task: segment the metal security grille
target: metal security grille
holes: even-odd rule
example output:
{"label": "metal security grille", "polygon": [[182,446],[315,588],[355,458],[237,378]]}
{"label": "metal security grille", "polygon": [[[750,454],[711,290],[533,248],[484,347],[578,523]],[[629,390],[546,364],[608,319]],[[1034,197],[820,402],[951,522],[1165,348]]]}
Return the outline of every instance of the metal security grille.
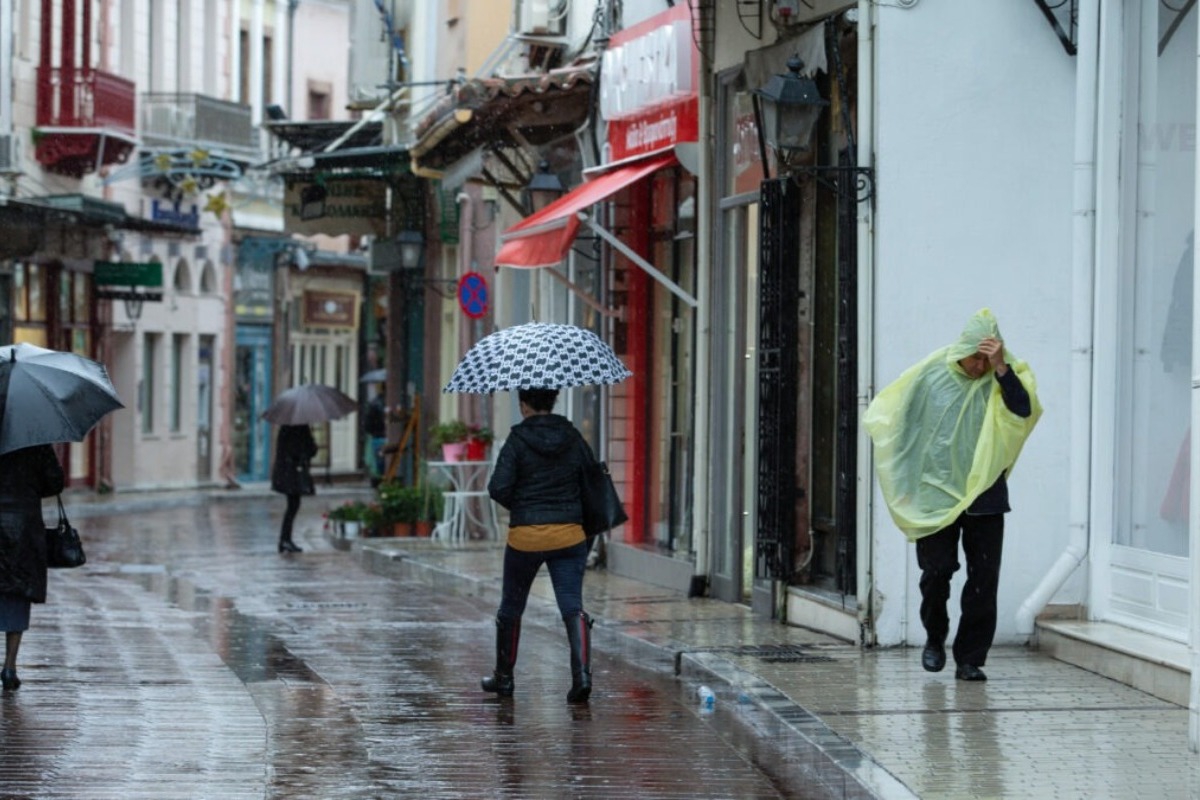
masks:
{"label": "metal security grille", "polygon": [[761,245],[758,362],[759,405],[756,560],[755,577],[789,581],[792,569],[796,522],[796,456],[797,394],[799,363],[796,307],[799,291],[799,225],[802,197],[799,185],[786,177],[761,183]]}
{"label": "metal security grille", "polygon": [[[838,214],[837,281],[838,285],[836,454],[835,511],[837,516],[836,577],[837,588],[844,594],[856,594],[856,532],[857,414],[857,214],[858,198],[847,193],[838,195]],[[838,162],[841,167],[853,167],[853,156],[847,151],[842,151]]]}

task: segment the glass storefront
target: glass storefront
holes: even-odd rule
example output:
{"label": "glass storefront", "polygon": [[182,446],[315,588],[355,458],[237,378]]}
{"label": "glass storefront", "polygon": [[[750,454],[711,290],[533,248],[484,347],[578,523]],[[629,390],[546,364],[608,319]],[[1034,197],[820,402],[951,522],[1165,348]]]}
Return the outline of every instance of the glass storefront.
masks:
{"label": "glass storefront", "polygon": [[1132,240],[1125,245],[1131,267],[1122,277],[1123,312],[1127,333],[1122,361],[1125,391],[1118,461],[1121,473],[1118,485],[1126,486],[1115,532],[1115,544],[1172,556],[1188,556],[1189,457],[1192,354],[1192,293],[1194,252],[1197,13],[1181,21],[1156,1],[1146,0],[1143,5],[1137,129],[1137,174],[1125,196],[1137,204]]}

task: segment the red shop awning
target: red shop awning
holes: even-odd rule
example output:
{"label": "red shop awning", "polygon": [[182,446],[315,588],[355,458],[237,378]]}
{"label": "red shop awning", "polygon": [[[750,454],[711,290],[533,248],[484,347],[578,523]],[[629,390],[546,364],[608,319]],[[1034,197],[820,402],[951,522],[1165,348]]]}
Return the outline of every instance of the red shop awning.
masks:
{"label": "red shop awning", "polygon": [[594,177],[536,213],[532,214],[503,233],[501,238],[503,243],[496,258],[496,265],[520,268],[538,268],[556,265],[563,261],[571,248],[581,223],[577,214],[658,170],[674,165],[677,159],[672,152],[625,165]]}

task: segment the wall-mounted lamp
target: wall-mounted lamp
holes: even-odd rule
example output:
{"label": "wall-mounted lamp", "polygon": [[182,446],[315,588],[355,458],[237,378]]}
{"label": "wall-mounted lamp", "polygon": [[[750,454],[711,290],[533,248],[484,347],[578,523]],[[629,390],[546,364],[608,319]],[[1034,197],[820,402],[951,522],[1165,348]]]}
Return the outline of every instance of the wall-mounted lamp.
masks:
{"label": "wall-mounted lamp", "polygon": [[787,63],[790,74],[777,74],[772,76],[764,87],[754,91],[760,106],[762,119],[762,132],[767,142],[777,153],[781,164],[789,165],[793,157],[808,152],[814,129],[824,107],[830,104],[822,98],[815,81],[800,74],[804,64],[798,57],[793,56]]}
{"label": "wall-mounted lamp", "polygon": [[550,171],[549,163],[543,160],[539,164],[537,170],[531,178],[524,191],[524,200],[526,207],[535,213],[541,210],[565,194],[566,188],[556,174]]}
{"label": "wall-mounted lamp", "polygon": [[318,183],[314,183],[304,187],[300,193],[300,203],[299,216],[302,221],[316,220],[325,216],[325,205],[328,192],[324,186]]}
{"label": "wall-mounted lamp", "polygon": [[420,231],[412,230],[402,230],[395,239],[398,250],[399,260],[399,268],[407,270],[413,270],[420,269],[424,264],[425,243],[424,236]]}
{"label": "wall-mounted lamp", "polygon": [[[868,167],[861,167],[854,164],[838,165],[817,165],[802,163],[809,152],[815,128],[828,101],[822,98],[815,81],[800,74],[804,63],[795,55],[787,63],[789,74],[774,74],[763,87],[754,91],[759,127],[759,142],[765,169],[767,163],[765,145],[769,145],[776,153],[779,166],[784,177],[810,176],[842,198],[862,202],[871,201],[874,195],[873,171]],[[851,130],[851,122],[844,102],[845,130]],[[845,89],[839,61],[838,79],[844,95]],[[850,149],[854,151],[852,139]]]}

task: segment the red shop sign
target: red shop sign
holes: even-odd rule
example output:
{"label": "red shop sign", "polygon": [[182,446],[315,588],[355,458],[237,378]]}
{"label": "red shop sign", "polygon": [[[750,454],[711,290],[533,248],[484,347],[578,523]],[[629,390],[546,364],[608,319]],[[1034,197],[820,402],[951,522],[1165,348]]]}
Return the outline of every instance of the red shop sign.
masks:
{"label": "red shop sign", "polygon": [[609,163],[661,152],[681,143],[698,141],[698,118],[699,54],[694,42],[689,4],[678,4],[668,10],[614,34],[603,57],[600,92],[601,114],[608,123]]}

